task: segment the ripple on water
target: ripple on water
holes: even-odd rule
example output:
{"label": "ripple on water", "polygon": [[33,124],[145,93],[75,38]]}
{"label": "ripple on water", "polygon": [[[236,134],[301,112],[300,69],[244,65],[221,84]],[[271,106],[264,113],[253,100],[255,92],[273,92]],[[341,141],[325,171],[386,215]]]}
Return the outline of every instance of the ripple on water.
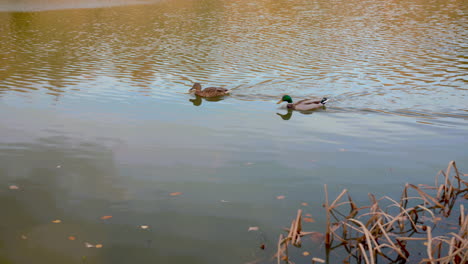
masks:
{"label": "ripple on water", "polygon": [[[334,99],[333,107],[350,111],[372,109],[390,114],[398,114],[401,109],[411,109],[437,117],[448,115],[465,117],[459,105],[466,105],[466,48],[467,24],[459,2],[433,1],[420,6],[415,0],[396,3],[364,1],[313,2],[289,0],[287,9],[280,3],[261,1],[255,6],[225,0],[222,4],[203,8],[196,5],[182,8],[168,3],[156,3],[152,5],[26,13],[13,17],[1,17],[5,26],[0,31],[4,37],[0,41],[5,57],[0,63],[4,77],[0,84],[1,93],[22,92],[36,93],[45,90],[51,94],[69,93],[73,97],[84,97],[103,102],[116,100],[123,101],[141,96],[151,96],[180,103],[185,101],[185,93],[194,81],[207,86],[221,86],[233,89],[235,100],[272,100],[285,93],[291,94],[294,98],[327,96]],[[51,16],[59,19],[51,23]]]}

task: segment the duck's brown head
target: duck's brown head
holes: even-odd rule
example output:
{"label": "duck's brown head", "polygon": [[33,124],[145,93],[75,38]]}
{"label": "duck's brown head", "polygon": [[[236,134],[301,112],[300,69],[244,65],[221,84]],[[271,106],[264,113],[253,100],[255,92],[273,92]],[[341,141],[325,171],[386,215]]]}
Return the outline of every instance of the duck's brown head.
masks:
{"label": "duck's brown head", "polygon": [[201,91],[201,87],[200,83],[194,83],[191,89],[189,89],[190,94],[192,92],[198,91]]}

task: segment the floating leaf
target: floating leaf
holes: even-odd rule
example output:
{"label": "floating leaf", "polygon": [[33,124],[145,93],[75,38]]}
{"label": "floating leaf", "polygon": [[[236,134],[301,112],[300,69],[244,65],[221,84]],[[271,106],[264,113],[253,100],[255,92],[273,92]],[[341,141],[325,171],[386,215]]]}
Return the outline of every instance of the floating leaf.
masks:
{"label": "floating leaf", "polygon": [[18,190],[19,188],[19,187],[15,185],[13,185],[9,186],[9,189],[12,190]]}
{"label": "floating leaf", "polygon": [[91,248],[95,246],[87,242],[85,242],[85,246],[88,248]]}
{"label": "floating leaf", "polygon": [[305,251],[301,254],[304,256],[308,256],[311,254],[309,252]]}
{"label": "floating leaf", "polygon": [[29,238],[28,237],[24,235],[21,235],[21,239],[25,240]]}
{"label": "floating leaf", "polygon": [[316,257],[312,258],[312,261],[321,263],[325,263],[325,260],[318,258],[314,258]]}
{"label": "floating leaf", "polygon": [[101,244],[97,244],[96,243],[95,248],[101,248],[104,246]]}
{"label": "floating leaf", "polygon": [[244,164],[248,166],[255,164],[251,162],[247,162],[247,163]]}
{"label": "floating leaf", "polygon": [[76,237],[72,236],[69,236],[68,239],[72,241],[76,240]]}
{"label": "floating leaf", "polygon": [[147,225],[141,225],[140,228],[143,229],[147,229],[150,227]]}
{"label": "floating leaf", "polygon": [[178,196],[182,194],[181,192],[173,192],[169,194],[171,195],[169,196]]}
{"label": "floating leaf", "polygon": [[54,220],[53,219],[52,223],[61,223],[62,221],[58,219]]}
{"label": "floating leaf", "polygon": [[285,199],[285,196],[283,195],[279,195],[281,196],[277,196],[276,199],[280,200]]}
{"label": "floating leaf", "polygon": [[315,220],[313,218],[309,217],[304,217],[303,220],[304,222],[308,222],[311,223],[315,222]]}
{"label": "floating leaf", "polygon": [[101,217],[102,220],[106,220],[111,218],[114,216],[108,215],[104,216]]}
{"label": "floating leaf", "polygon": [[305,215],[305,216],[310,217],[311,217],[313,216],[309,213],[308,213],[306,214]]}
{"label": "floating leaf", "polygon": [[321,243],[325,239],[325,235],[319,232],[314,232],[310,234],[311,236],[312,241],[316,243]]}
{"label": "floating leaf", "polygon": [[265,248],[265,244],[261,244],[260,247],[263,251]]}
{"label": "floating leaf", "polygon": [[253,227],[249,227],[248,231],[258,231],[259,229],[259,227],[255,226]]}
{"label": "floating leaf", "polygon": [[57,165],[56,168],[61,168],[62,166],[61,165]]}
{"label": "floating leaf", "polygon": [[304,202],[300,204],[303,206],[308,206],[308,203]]}
{"label": "floating leaf", "polygon": [[339,149],[340,152],[346,152],[347,150],[343,148]]}

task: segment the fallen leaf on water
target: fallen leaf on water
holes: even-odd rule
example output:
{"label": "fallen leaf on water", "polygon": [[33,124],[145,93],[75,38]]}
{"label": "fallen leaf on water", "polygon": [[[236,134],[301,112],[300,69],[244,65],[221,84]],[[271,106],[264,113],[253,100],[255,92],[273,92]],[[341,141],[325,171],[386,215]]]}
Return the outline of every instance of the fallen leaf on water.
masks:
{"label": "fallen leaf on water", "polygon": [[169,196],[178,196],[182,194],[181,192],[173,192],[169,194],[171,195]]}
{"label": "fallen leaf on water", "polygon": [[140,228],[143,229],[147,229],[150,227],[147,225],[141,225]]}
{"label": "fallen leaf on water", "polygon": [[303,206],[308,206],[308,203],[304,202],[300,204]]}
{"label": "fallen leaf on water", "polygon": [[265,244],[261,244],[260,248],[263,250],[265,249]]}
{"label": "fallen leaf on water", "polygon": [[61,165],[57,165],[56,168],[61,168]]}
{"label": "fallen leaf on water", "polygon": [[343,148],[339,149],[340,152],[346,152],[347,150]]}
{"label": "fallen leaf on water", "polygon": [[426,242],[424,242],[423,245],[426,246],[429,244]]}
{"label": "fallen leaf on water", "polygon": [[255,164],[251,162],[247,162],[247,163],[244,164],[248,166]]}
{"label": "fallen leaf on water", "polygon": [[69,236],[68,239],[72,241],[76,240],[77,239],[73,236]]}
{"label": "fallen leaf on water", "polygon": [[301,254],[304,256],[308,256],[311,254],[309,252],[305,251]]}
{"label": "fallen leaf on water", "polygon": [[101,244],[97,244],[96,243],[95,248],[101,248],[104,246]]}
{"label": "fallen leaf on water", "polygon": [[312,241],[316,243],[320,243],[325,239],[325,235],[319,232],[313,232],[311,235],[311,237]]}
{"label": "fallen leaf on water", "polygon": [[58,219],[54,220],[53,219],[52,223],[61,223],[62,221]]}
{"label": "fallen leaf on water", "polygon": [[29,238],[28,237],[24,235],[21,235],[21,239],[25,240]]}
{"label": "fallen leaf on water", "polygon": [[341,225],[337,223],[333,223],[330,230],[332,231],[336,231],[340,226]]}
{"label": "fallen leaf on water", "polygon": [[102,216],[101,218],[102,220],[106,220],[111,218],[114,216],[107,215],[106,216]]}
{"label": "fallen leaf on water", "polygon": [[311,217],[313,216],[309,213],[305,214],[305,216]]}
{"label": "fallen leaf on water", "polygon": [[88,248],[91,248],[95,246],[87,242],[85,242],[85,246]]}
{"label": "fallen leaf on water", "polygon": [[285,198],[285,196],[283,195],[279,195],[281,196],[277,196],[276,199],[280,200]]}
{"label": "fallen leaf on water", "polygon": [[249,227],[248,231],[258,231],[259,229],[259,227],[255,226],[253,227]]}
{"label": "fallen leaf on water", "polygon": [[316,221],[312,218],[310,217],[309,217],[305,217],[303,218],[304,222],[307,222],[312,223]]}
{"label": "fallen leaf on water", "polygon": [[9,189],[12,190],[18,190],[19,188],[19,187],[15,185],[13,185],[9,186]]}
{"label": "fallen leaf on water", "polygon": [[325,260],[318,258],[314,258],[316,257],[312,258],[312,261],[321,263],[325,263]]}

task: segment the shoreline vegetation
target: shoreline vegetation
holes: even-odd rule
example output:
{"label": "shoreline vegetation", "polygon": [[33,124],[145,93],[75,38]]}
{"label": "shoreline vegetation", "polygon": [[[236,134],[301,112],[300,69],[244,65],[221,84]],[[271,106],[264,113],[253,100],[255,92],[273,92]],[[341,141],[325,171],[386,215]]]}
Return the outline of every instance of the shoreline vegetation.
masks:
{"label": "shoreline vegetation", "polygon": [[[323,206],[326,212],[326,230],[324,234],[317,232],[307,232],[302,230],[302,210],[298,210],[296,218],[292,221],[290,228],[286,228],[287,235],[280,234],[275,257],[278,263],[293,263],[291,255],[295,255],[293,246],[297,248],[301,247],[303,238],[310,236],[323,242],[320,247],[325,251],[325,259],[311,256],[312,263],[363,263],[367,264],[382,263],[424,263],[457,264],[468,263],[468,211],[464,204],[468,198],[468,174],[460,173],[455,162],[451,160],[445,172],[441,170],[436,176],[434,186],[406,184],[399,201],[386,196],[377,199],[373,194],[369,194],[370,204],[361,207],[357,206],[345,188],[331,204],[328,195],[327,185],[324,186],[325,192],[325,202]],[[335,259],[344,255],[344,259]]]}

